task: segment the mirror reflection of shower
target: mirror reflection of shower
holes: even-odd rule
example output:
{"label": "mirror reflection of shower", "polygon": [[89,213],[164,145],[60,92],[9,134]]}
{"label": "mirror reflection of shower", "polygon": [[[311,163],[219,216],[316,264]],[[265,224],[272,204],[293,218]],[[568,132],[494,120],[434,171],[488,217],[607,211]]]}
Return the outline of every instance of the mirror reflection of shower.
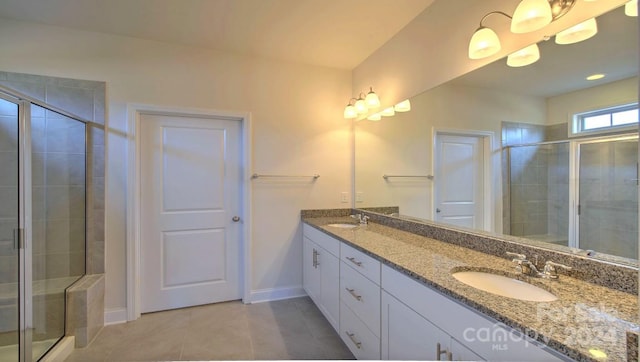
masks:
{"label": "mirror reflection of shower", "polygon": [[629,258],[637,258],[638,251],[638,134],[578,139],[505,146],[505,174],[508,188],[505,212],[504,233],[577,248]]}

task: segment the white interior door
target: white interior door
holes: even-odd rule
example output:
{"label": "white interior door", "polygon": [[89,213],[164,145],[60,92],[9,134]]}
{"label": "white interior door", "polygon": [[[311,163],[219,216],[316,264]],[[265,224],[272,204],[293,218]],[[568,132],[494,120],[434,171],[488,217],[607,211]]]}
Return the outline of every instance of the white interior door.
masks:
{"label": "white interior door", "polygon": [[477,136],[468,136],[444,134],[436,134],[435,168],[435,220],[441,222],[469,228],[484,228],[484,152],[483,137]]}
{"label": "white interior door", "polygon": [[141,194],[140,237],[141,313],[212,303],[241,298],[240,276],[241,264],[240,250],[241,224],[234,216],[240,215],[241,203],[241,141],[240,122],[231,120],[148,114],[140,114],[140,170]]}

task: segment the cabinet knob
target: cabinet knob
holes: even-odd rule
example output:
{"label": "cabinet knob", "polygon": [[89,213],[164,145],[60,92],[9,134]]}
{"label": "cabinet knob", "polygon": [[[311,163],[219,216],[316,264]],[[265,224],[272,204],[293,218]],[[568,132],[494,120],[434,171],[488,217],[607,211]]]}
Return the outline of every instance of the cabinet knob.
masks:
{"label": "cabinet knob", "polygon": [[240,217],[238,216],[233,216],[232,219],[233,222],[238,222],[240,221]]}

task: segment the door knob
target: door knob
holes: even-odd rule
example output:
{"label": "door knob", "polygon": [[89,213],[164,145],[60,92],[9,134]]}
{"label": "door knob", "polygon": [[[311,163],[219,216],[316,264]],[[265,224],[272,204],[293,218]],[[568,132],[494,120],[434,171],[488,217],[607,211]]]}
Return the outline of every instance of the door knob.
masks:
{"label": "door knob", "polygon": [[233,222],[238,222],[240,221],[240,217],[238,216],[234,216],[232,219]]}

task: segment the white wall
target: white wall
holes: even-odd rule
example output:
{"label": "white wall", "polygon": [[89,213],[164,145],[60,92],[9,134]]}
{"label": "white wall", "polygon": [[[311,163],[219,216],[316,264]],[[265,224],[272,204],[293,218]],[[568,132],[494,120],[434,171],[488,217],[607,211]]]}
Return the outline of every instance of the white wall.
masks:
{"label": "white wall", "polygon": [[252,58],[196,48],[2,19],[0,23],[0,70],[82,79],[106,81],[108,106],[106,208],[106,308],[113,311],[126,306],[125,264],[127,155],[127,119],[126,106],[129,102],[157,105],[251,112],[253,124],[253,171],[263,173],[308,174],[318,173],[322,176],[313,184],[302,182],[287,183],[258,181],[253,183],[253,248],[252,252],[253,290],[277,288],[300,288],[302,282],[300,208],[333,208],[350,206],[339,202],[339,193],[351,189],[351,125],[341,117],[345,101],[351,92],[351,73],[347,71]]}
{"label": "white wall", "polygon": [[428,219],[432,219],[432,194],[434,182],[424,179],[394,179],[386,182],[381,176],[387,174],[424,175],[433,173],[433,128],[465,131],[489,131],[495,135],[491,156],[493,168],[492,185],[495,209],[493,230],[502,231],[502,203],[500,159],[502,128],[502,121],[545,124],[546,116],[546,104],[543,98],[519,95],[482,88],[468,87],[445,84],[411,98],[412,111],[405,113],[398,113],[393,117],[374,122],[364,120],[355,124],[355,144],[356,192],[363,192],[363,202],[357,202],[355,207],[399,206],[402,214]]}
{"label": "white wall", "polygon": [[571,118],[574,114],[589,111],[636,102],[638,101],[638,76],[597,86],[548,98],[547,101],[547,124],[553,124],[571,122]]}
{"label": "white wall", "polygon": [[420,93],[505,56],[528,45],[541,41],[545,35],[552,35],[575,24],[624,4],[628,0],[610,0],[590,2],[578,1],[570,12],[540,31],[524,34],[514,34],[509,31],[509,19],[500,15],[493,15],[487,18],[484,25],[492,28],[499,36],[503,49],[492,57],[479,60],[468,59],[468,44],[482,17],[490,11],[502,11],[512,15],[520,0],[436,0],[433,4],[420,14],[400,32],[353,70],[353,89],[354,95],[372,86],[379,95],[383,106],[391,105]]}

